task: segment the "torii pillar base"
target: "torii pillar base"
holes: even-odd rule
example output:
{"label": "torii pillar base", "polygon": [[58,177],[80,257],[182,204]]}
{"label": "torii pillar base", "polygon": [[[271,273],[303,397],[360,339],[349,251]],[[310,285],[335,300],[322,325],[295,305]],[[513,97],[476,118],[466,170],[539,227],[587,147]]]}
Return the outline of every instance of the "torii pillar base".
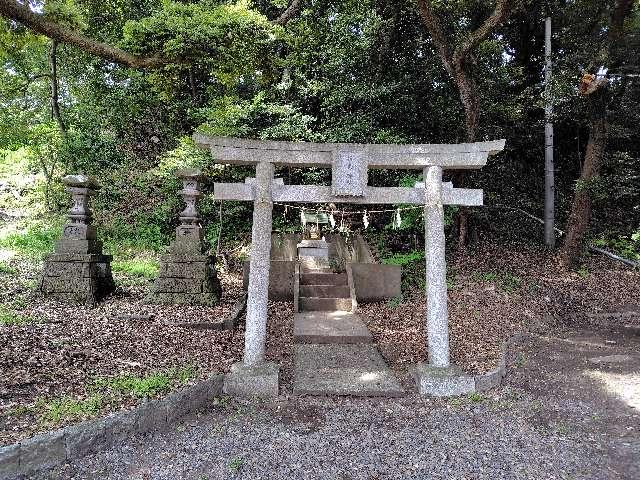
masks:
{"label": "torii pillar base", "polygon": [[272,398],[278,396],[279,386],[279,365],[273,362],[263,362],[257,365],[247,365],[242,362],[232,364],[230,373],[226,374],[224,380],[224,386],[223,390],[225,394],[238,397],[253,397]]}
{"label": "torii pillar base", "polygon": [[464,395],[475,392],[476,390],[474,377],[462,373],[459,367],[452,365],[445,367],[436,367],[426,363],[419,363],[410,367],[410,372],[416,383],[417,389],[419,394],[442,397]]}

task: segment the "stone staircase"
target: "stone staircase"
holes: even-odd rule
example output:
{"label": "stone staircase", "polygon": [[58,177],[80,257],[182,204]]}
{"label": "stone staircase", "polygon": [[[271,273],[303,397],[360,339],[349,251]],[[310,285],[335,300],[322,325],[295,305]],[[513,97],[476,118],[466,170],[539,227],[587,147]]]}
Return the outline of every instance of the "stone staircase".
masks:
{"label": "stone staircase", "polygon": [[395,396],[403,395],[403,389],[373,342],[373,337],[360,316],[353,312],[356,303],[352,301],[348,275],[344,273],[332,273],[326,269],[307,269],[303,264],[297,281],[298,307],[294,321],[294,393],[301,395]]}
{"label": "stone staircase", "polygon": [[347,273],[335,273],[314,271],[300,272],[299,287],[299,311],[339,311],[352,312],[352,302],[348,280]]}

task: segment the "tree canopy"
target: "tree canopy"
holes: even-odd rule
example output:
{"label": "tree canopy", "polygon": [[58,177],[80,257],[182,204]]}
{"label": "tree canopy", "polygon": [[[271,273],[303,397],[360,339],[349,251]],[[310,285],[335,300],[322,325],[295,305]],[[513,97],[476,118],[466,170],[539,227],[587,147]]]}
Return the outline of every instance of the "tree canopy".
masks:
{"label": "tree canopy", "polygon": [[[164,187],[154,176],[167,159],[207,162],[185,139],[198,128],[215,134],[271,139],[387,143],[443,142],[507,138],[507,149],[469,182],[486,189],[487,205],[517,207],[536,214],[542,210],[544,132],[543,40],[545,15],[553,16],[554,80],[550,98],[555,107],[557,198],[561,226],[567,220],[576,188],[588,188],[596,221],[592,234],[615,238],[636,232],[639,222],[638,101],[640,7],[630,0],[579,1],[487,0],[295,0],[185,1],[71,0],[31,1],[0,0],[0,150],[30,149],[34,168],[50,177],[54,191],[56,174],[83,170],[118,182],[104,191],[104,201],[123,205],[130,194],[120,183],[125,171],[140,181],[149,196],[159,195]],[[601,168],[585,187],[578,182],[589,141],[594,109],[604,113],[610,124]],[[173,206],[156,200],[139,206],[148,223],[170,224]],[[579,90],[586,73],[607,81],[598,99]],[[407,179],[404,172],[371,172],[371,182],[394,186]],[[328,172],[286,172],[298,181],[325,181]],[[208,172],[216,176],[245,174],[228,170]],[[234,207],[242,219],[245,207]]]}

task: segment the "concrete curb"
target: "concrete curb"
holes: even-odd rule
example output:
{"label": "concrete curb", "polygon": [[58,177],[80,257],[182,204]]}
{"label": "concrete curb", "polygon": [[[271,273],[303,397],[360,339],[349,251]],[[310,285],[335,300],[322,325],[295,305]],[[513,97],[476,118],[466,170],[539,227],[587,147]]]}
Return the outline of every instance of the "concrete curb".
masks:
{"label": "concrete curb", "polygon": [[223,328],[226,330],[232,330],[238,325],[241,315],[246,311],[247,301],[247,295],[245,292],[242,297],[237,301],[232,312],[228,317],[224,319],[223,324]]}
{"label": "concrete curb", "polygon": [[483,392],[499,386],[506,375],[506,362],[509,348],[521,341],[524,337],[523,333],[517,333],[505,341],[502,345],[500,351],[500,356],[498,366],[486,373],[474,376],[475,388],[475,392]]}
{"label": "concrete curb", "polygon": [[8,480],[57,466],[65,462],[79,459],[96,452],[107,449],[121,442],[130,436],[163,429],[191,413],[204,407],[212,398],[222,395],[224,378],[223,374],[214,374],[207,379],[192,386],[186,387],[158,400],[148,400],[132,410],[120,412],[101,418],[90,420],[53,431],[40,434],[12,445],[0,447],[0,479]]}

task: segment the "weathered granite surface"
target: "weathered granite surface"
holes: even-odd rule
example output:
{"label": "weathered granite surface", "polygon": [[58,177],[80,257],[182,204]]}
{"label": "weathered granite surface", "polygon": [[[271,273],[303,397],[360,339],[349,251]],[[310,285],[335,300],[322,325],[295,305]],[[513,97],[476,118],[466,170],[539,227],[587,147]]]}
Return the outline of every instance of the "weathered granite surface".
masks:
{"label": "weathered granite surface", "polygon": [[183,190],[180,192],[185,202],[185,208],[180,214],[181,223],[176,229],[176,239],[170,244],[169,254],[161,256],[159,275],[151,291],[145,299],[146,303],[159,304],[177,304],[214,305],[218,303],[221,295],[221,286],[215,270],[215,258],[204,253],[203,236],[200,219],[196,206],[197,199],[200,195],[199,186],[201,175],[200,171],[195,169],[183,169],[177,173],[183,182]]}
{"label": "weathered granite surface", "polygon": [[411,367],[410,371],[416,382],[419,393],[434,396],[452,396],[469,394],[476,391],[475,380],[473,376],[463,374],[458,367],[451,365],[444,367],[435,366],[425,363],[420,363]]}
{"label": "weathered granite surface", "polygon": [[264,361],[256,365],[248,365],[242,362],[231,365],[231,371],[225,375],[224,384],[224,393],[228,395],[243,397],[277,397],[279,390],[279,367],[276,363]]}
{"label": "weathered granite surface", "polygon": [[333,312],[312,311],[296,313],[294,320],[294,343],[316,343],[320,344],[329,343],[373,343],[372,335],[364,323],[358,315],[346,312],[337,311]]}
{"label": "weathered granite surface", "polygon": [[294,370],[294,394],[323,395],[385,396],[390,397],[399,396],[405,393],[393,373],[386,363],[374,344],[299,344],[294,347],[295,351]]}
{"label": "weathered granite surface", "polygon": [[90,197],[96,194],[100,187],[94,178],[83,175],[70,175],[63,178],[63,183],[67,186],[66,190],[72,195],[73,202],[68,214],[68,219],[63,228],[62,237],[57,241],[54,253],[46,257],[42,276],[40,280],[39,291],[44,295],[61,301],[93,305],[115,289],[110,267],[111,257],[102,253],[102,243],[96,239],[96,228],[91,224],[92,214],[89,203]]}

